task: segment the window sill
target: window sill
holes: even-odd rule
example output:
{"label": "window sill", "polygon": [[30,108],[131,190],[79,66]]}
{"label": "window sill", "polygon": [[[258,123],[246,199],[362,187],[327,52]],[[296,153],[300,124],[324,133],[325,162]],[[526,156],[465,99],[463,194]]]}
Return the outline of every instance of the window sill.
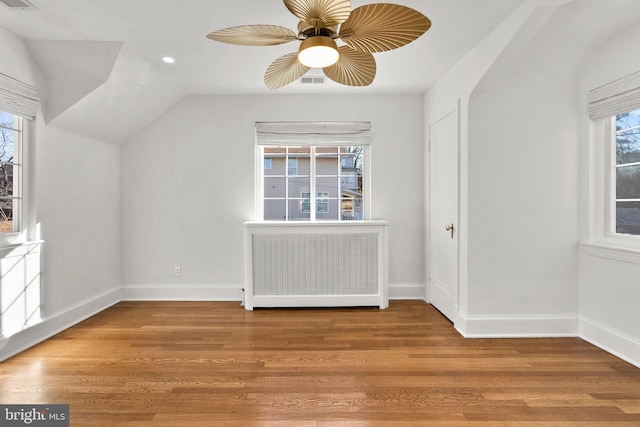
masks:
{"label": "window sill", "polygon": [[0,234],[0,247],[4,247],[11,246],[16,244],[20,244],[24,239],[22,233],[18,232],[4,232]]}
{"label": "window sill", "polygon": [[41,240],[37,240],[35,241],[27,241],[11,244],[0,246],[0,258],[4,259],[8,258],[19,257],[39,252],[42,244],[45,242]]}
{"label": "window sill", "polygon": [[388,225],[388,221],[382,220],[361,220],[357,221],[284,221],[250,221],[244,222],[244,226],[277,227],[324,227],[347,226],[363,226]]}
{"label": "window sill", "polygon": [[640,248],[623,246],[610,243],[592,242],[587,243],[582,243],[581,245],[585,254],[602,258],[611,259],[620,261],[640,264]]}

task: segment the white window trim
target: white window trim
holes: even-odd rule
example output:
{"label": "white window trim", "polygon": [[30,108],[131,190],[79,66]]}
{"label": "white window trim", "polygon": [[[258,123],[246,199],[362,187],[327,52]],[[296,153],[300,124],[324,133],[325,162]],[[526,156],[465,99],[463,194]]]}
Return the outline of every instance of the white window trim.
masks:
{"label": "white window trim", "polygon": [[[363,221],[370,221],[373,216],[371,201],[371,190],[372,186],[371,173],[371,155],[370,146],[372,142],[371,123],[367,121],[338,121],[334,122],[256,122],[256,166],[254,170],[255,206],[255,218],[259,221],[263,221],[264,215],[263,196],[264,192],[263,171],[260,159],[264,156],[262,149],[266,146],[332,146],[336,147],[362,146],[364,156],[363,169],[363,192],[362,207],[364,212]],[[313,214],[311,220],[304,223],[320,223],[345,222],[339,219],[335,221],[315,221]],[[314,180],[310,188],[312,195],[316,194]],[[311,176],[315,176],[314,163],[312,162]],[[311,213],[316,213],[314,208]]]}
{"label": "white window trim", "polygon": [[612,116],[640,108],[640,72],[636,72],[600,86],[587,93],[587,108],[591,123],[591,130],[588,172],[589,204],[588,241],[582,243],[585,252],[596,256],[630,262],[640,262],[640,237],[615,233],[615,218],[613,210],[613,199],[615,192],[613,174],[615,170],[613,159],[615,159],[615,141],[613,120]]}
{"label": "white window trim", "polygon": [[615,192],[615,180],[613,179],[615,168],[613,160],[615,156],[615,142],[613,120],[611,117],[599,119],[593,123],[593,144],[590,156],[590,190],[589,237],[588,241],[582,243],[585,253],[598,257],[628,262],[640,263],[640,236],[635,236],[615,233],[615,215],[613,211]]}
{"label": "white window trim", "polygon": [[[29,138],[31,121],[24,118],[22,120],[19,135],[20,140],[17,148],[18,152],[19,174],[17,185],[14,181],[14,194],[18,194],[20,202],[16,210],[13,214],[13,219],[17,224],[18,231],[4,233],[0,233],[0,248],[4,248],[22,244],[34,239],[34,236],[29,235],[29,231],[32,227],[29,190],[29,160],[30,156],[29,147]],[[35,236],[37,240],[40,237]],[[14,144],[14,150],[16,149]]]}
{"label": "white window trim", "polygon": [[[264,154],[263,150],[265,145],[256,144],[254,156],[254,170],[255,206],[255,221],[262,222],[275,222],[264,220],[264,186],[263,171],[264,165],[263,158]],[[362,221],[369,221],[373,218],[371,206],[371,155],[370,144],[362,145],[364,158],[363,163],[363,196],[362,201],[364,214]],[[308,223],[361,222],[361,221],[341,221],[343,220],[330,221],[320,220],[322,221],[311,220],[303,222]],[[274,221],[286,224],[288,223],[293,224],[297,221]],[[315,185],[312,179],[312,194],[315,194]],[[315,168],[315,162],[311,162],[311,168]],[[316,170],[312,169],[312,176]],[[323,144],[316,144],[317,147]]]}
{"label": "white window trim", "polygon": [[604,150],[603,160],[601,163],[603,171],[603,178],[602,183],[604,187],[602,200],[603,210],[603,220],[601,221],[602,231],[602,237],[608,240],[615,241],[624,246],[630,246],[640,250],[640,236],[616,233],[616,215],[615,211],[616,199],[616,138],[614,122],[615,118],[606,118],[602,120],[603,130],[602,136],[603,140],[602,146]]}

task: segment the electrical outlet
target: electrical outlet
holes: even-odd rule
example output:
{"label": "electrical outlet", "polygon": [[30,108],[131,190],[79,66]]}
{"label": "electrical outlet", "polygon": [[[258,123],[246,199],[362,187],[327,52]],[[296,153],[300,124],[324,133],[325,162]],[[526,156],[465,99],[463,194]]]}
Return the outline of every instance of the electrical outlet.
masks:
{"label": "electrical outlet", "polygon": [[174,269],[174,276],[179,277],[181,276],[181,267],[179,266],[175,266]]}

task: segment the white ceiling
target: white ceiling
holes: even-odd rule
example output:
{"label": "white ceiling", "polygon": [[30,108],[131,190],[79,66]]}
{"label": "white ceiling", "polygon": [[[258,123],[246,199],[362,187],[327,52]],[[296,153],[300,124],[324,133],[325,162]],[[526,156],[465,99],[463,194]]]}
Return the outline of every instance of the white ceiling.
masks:
{"label": "white ceiling", "polygon": [[[92,80],[107,71],[108,78],[104,84],[82,84],[90,95],[56,107],[62,114],[47,118],[55,125],[98,139],[115,143],[124,143],[186,94],[294,94],[317,93],[365,94],[378,93],[422,93],[511,13],[526,0],[389,0],[418,10],[432,19],[432,28],[420,39],[398,50],[375,54],[379,69],[374,84],[365,88],[352,88],[329,82],[322,85],[303,85],[297,82],[274,92],[264,87],[263,74],[269,64],[278,57],[297,50],[297,42],[271,47],[255,47],[228,45],[208,40],[205,35],[216,29],[245,24],[276,24],[296,30],[297,20],[279,0],[30,0],[38,10],[14,11],[0,4],[0,26],[25,40],[48,80],[60,81],[62,73],[68,77],[66,83],[58,86],[59,93],[67,90],[74,81]],[[73,47],[73,42],[121,42],[122,46],[113,67],[102,66],[98,58],[87,56],[87,45]],[[175,56],[176,64],[168,65],[160,61],[163,55]],[[352,0],[352,8],[378,0]],[[95,43],[96,50],[106,44],[110,55],[117,44]]]}

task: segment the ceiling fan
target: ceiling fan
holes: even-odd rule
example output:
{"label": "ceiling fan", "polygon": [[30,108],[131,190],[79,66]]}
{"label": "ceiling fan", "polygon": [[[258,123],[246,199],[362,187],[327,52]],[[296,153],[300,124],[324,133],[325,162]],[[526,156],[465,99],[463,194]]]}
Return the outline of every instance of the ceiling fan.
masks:
{"label": "ceiling fan", "polygon": [[[297,33],[285,27],[274,25],[246,25],[227,28],[211,32],[207,37],[212,40],[233,44],[255,46],[269,46],[282,44],[296,40],[301,42],[299,50],[276,59],[267,69],[264,78],[266,86],[271,89],[278,89],[300,78],[311,68],[322,68],[327,77],[340,84],[351,86],[368,86],[373,82],[376,72],[376,63],[372,53],[387,51],[403,46],[418,38],[430,28],[432,22],[421,13],[406,6],[384,3],[364,5],[353,10],[349,0],[283,0],[287,9],[300,20]],[[345,45],[337,46],[338,37]]]}

